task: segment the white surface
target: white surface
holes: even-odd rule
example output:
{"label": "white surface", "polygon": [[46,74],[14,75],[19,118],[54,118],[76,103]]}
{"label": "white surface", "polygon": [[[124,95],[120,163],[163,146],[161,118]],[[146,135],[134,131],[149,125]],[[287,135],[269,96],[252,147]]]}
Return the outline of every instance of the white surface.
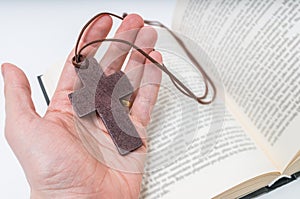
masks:
{"label": "white surface", "polygon": [[[109,11],[120,15],[124,12],[132,13],[133,12],[141,14],[145,19],[156,19],[170,26],[175,4],[175,0],[159,1],[160,0],[144,1],[129,0],[117,1],[108,1],[101,0],[87,3],[77,1],[63,2],[55,1],[43,2],[33,1],[25,3],[20,1],[0,3],[0,23],[1,27],[0,36],[0,63],[9,62],[16,64],[24,70],[28,77],[32,87],[32,93],[34,102],[39,113],[43,114],[46,108],[46,104],[40,91],[36,76],[43,73],[49,68],[56,63],[62,62],[68,54],[75,44],[79,31],[87,20],[97,13],[104,11]],[[0,198],[29,198],[29,188],[22,170],[17,160],[8,145],[4,137],[4,120],[5,116],[4,109],[3,81],[0,81],[0,139],[0,149],[1,153],[0,158]],[[300,180],[299,180],[262,197],[263,199],[272,198],[299,198],[300,194]]]}

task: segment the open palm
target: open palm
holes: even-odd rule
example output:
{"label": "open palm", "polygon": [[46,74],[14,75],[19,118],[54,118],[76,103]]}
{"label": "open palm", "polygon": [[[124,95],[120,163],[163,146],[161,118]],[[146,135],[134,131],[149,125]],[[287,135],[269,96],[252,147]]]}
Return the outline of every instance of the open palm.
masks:
{"label": "open palm", "polygon": [[[68,94],[74,91],[77,76],[70,59],[74,54],[72,51],[67,60],[56,90],[45,116],[41,117],[36,113],[31,97],[30,88],[27,78],[21,70],[10,64],[3,64],[2,69],[5,85],[6,117],[5,134],[7,139],[23,168],[31,188],[31,198],[138,198],[139,195],[146,150],[146,142],[143,138],[144,145],[134,153],[127,156],[121,156],[102,146],[101,155],[102,159],[97,157],[97,151],[93,154],[84,147],[84,143],[80,136],[84,132],[78,128],[77,118],[68,99]],[[150,113],[156,100],[161,76],[160,71],[136,51],[132,51],[124,72],[137,71],[129,78],[132,84],[138,84],[142,82],[154,82],[158,84],[149,84],[138,89],[130,113],[130,118],[135,125],[141,136],[145,138],[145,129],[150,119]],[[116,37],[123,32],[133,30],[131,34],[124,34],[123,38],[140,46],[151,56],[161,63],[161,55],[152,49],[156,41],[156,34],[154,30],[145,26],[140,16],[133,14],[127,16],[118,29]],[[111,44],[100,63],[106,73],[110,74],[120,69],[130,48],[115,44]],[[105,15],[96,20],[87,31],[81,44],[97,39],[102,39],[106,37],[112,25],[112,20],[110,16]],[[85,55],[93,55],[98,46],[93,46],[85,50]],[[104,136],[109,137],[105,128],[99,119],[99,129]],[[141,69],[135,70],[136,66],[145,65]]]}

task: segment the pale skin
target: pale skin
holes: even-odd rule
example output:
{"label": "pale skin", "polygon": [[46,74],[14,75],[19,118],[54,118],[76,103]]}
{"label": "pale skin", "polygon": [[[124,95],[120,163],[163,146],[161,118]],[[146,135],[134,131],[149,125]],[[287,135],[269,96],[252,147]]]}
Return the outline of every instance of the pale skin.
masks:
{"label": "pale skin", "polygon": [[[37,114],[31,98],[30,85],[24,73],[17,67],[7,62],[1,66],[4,82],[6,119],[5,124],[5,135],[8,142],[23,168],[31,189],[31,198],[112,198],[138,198],[142,179],[142,172],[133,173],[121,171],[111,168],[95,159],[85,148],[76,133],[73,120],[74,112],[67,95],[72,92],[77,76],[71,61],[75,51],[72,51],[68,57],[58,84],[57,88],[46,113],[43,117]],[[159,52],[153,51],[150,46],[154,46],[156,39],[156,33],[144,27],[143,19],[135,13],[127,16],[118,29],[118,33],[133,29],[141,30],[127,38],[138,45],[148,46],[144,50],[158,62],[162,62],[162,58]],[[135,99],[131,108],[130,117],[134,124],[141,127],[146,127],[150,119],[149,115],[155,103],[159,89],[159,85],[150,85],[139,89],[135,94]],[[125,69],[125,73],[138,65],[148,63],[140,73],[132,81],[141,81],[145,79],[151,79],[155,82],[159,82],[161,78],[161,71],[153,65],[149,65],[149,61],[133,51]],[[81,46],[86,42],[106,37],[111,27],[112,19],[108,16],[102,16],[93,23],[84,36]],[[126,57],[117,55],[115,46],[111,46],[102,61],[106,73],[110,74],[120,69]],[[138,151],[145,153],[147,149],[145,139],[144,144]],[[84,54],[93,54],[94,48],[88,48]],[[129,49],[121,48],[125,55]],[[113,59],[113,64],[108,62]]]}

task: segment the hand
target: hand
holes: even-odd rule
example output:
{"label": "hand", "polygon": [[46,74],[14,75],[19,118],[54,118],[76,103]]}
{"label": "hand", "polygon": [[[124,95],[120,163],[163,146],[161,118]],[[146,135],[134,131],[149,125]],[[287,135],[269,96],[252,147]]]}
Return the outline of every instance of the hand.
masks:
{"label": "hand", "polygon": [[[119,155],[114,157],[110,160],[115,168],[111,168],[109,164],[99,161],[87,151],[78,135],[80,134],[74,123],[75,115],[67,95],[73,91],[77,76],[71,61],[75,51],[72,51],[66,62],[56,90],[45,116],[41,117],[35,112],[35,108],[31,98],[30,86],[26,77],[22,71],[11,64],[2,64],[2,70],[5,88],[5,105],[6,113],[5,134],[8,142],[16,155],[24,170],[31,189],[31,198],[138,198],[142,179],[142,169],[130,172],[116,168],[120,165],[143,165],[145,158],[137,158],[131,154],[124,157]],[[133,42],[138,46],[144,46],[144,50],[159,62],[163,61],[159,52],[152,50],[157,38],[156,32],[151,28],[145,27],[142,18],[132,13],[124,19],[117,32],[116,37],[127,31],[134,32],[130,34],[124,34],[123,39]],[[135,98],[130,113],[130,117],[142,136],[150,119],[150,113],[156,100],[159,88],[159,84],[149,84],[139,89],[135,94]],[[144,64],[143,70],[136,70],[135,77],[130,80],[135,84],[145,81],[161,82],[161,71],[153,65],[136,51],[132,51],[124,72],[126,73]],[[104,68],[105,73],[110,74],[120,69],[130,49],[119,44],[111,44],[100,63]],[[110,16],[105,15],[96,20],[88,29],[80,46],[92,40],[105,38],[110,30],[113,21]],[[93,55],[99,46],[92,46],[83,53],[88,56]],[[144,138],[144,144],[135,154],[146,154],[146,143]],[[100,120],[99,123],[106,136],[106,130]]]}

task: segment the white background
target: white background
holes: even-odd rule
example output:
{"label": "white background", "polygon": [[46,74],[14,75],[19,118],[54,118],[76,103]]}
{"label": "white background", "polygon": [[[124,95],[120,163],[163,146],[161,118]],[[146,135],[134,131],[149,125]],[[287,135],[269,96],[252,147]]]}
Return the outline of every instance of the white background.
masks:
{"label": "white background", "polygon": [[[69,1],[61,2],[56,0],[47,2],[32,1],[26,2],[18,1],[0,2],[0,63],[7,62],[14,63],[24,70],[28,77],[32,87],[32,96],[38,112],[42,115],[46,109],[46,105],[37,81],[36,76],[44,73],[52,66],[57,63],[62,63],[65,58],[73,47],[77,38],[79,32],[82,27],[91,17],[100,12],[107,11],[115,13],[120,15],[124,12],[141,14],[146,19],[155,19],[160,21],[169,26],[171,25],[172,17],[175,6],[175,0],[168,0],[160,1],[158,0],[146,1],[137,0],[107,1],[102,0],[86,2],[74,1]],[[17,160],[8,145],[4,137],[4,124],[5,118],[3,88],[3,81],[0,81],[0,168],[0,198],[16,199],[17,198],[30,198],[30,191],[23,172]],[[300,194],[300,180],[299,180],[260,198],[299,198]]]}

